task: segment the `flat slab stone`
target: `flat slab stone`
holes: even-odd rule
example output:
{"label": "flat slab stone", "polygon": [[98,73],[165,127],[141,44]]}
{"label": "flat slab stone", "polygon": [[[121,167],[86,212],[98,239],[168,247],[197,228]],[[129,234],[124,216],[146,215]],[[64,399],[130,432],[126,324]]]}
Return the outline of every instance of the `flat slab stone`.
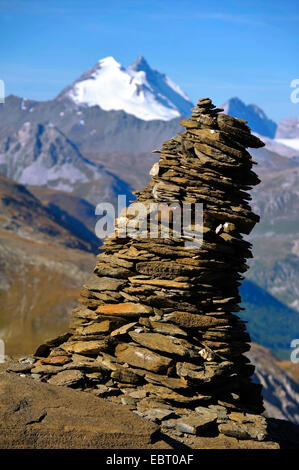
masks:
{"label": "flat slab stone", "polygon": [[114,315],[118,315],[126,317],[137,317],[142,314],[144,315],[152,313],[152,308],[138,303],[126,302],[114,304],[109,304],[103,305],[98,307],[96,311],[102,314]]}
{"label": "flat slab stone", "polygon": [[16,374],[3,372],[0,375],[0,449],[23,448],[50,449],[65,448],[129,449],[142,448],[153,448],[151,441],[158,427],[154,423],[142,419],[122,405],[117,405],[87,393],[53,385],[38,382],[32,379],[20,377]]}
{"label": "flat slab stone", "polygon": [[141,333],[131,332],[129,334],[134,341],[147,348],[163,352],[170,354],[174,354],[179,355],[185,357],[198,357],[198,352],[195,347],[186,341],[186,340],[158,333]]}
{"label": "flat slab stone", "polygon": [[104,346],[104,341],[78,341],[76,342],[67,342],[60,346],[64,349],[64,350],[70,353],[75,353],[84,355],[85,354],[96,355],[100,353]]}
{"label": "flat slab stone", "polygon": [[74,386],[79,384],[84,378],[84,376],[82,372],[78,370],[65,370],[51,377],[48,381],[48,383],[55,385],[64,386]]}
{"label": "flat slab stone", "polygon": [[100,334],[106,334],[113,330],[117,328],[125,322],[120,318],[116,318],[113,320],[103,320],[92,324],[84,328],[79,332],[83,335]]}
{"label": "flat slab stone", "polygon": [[119,344],[115,350],[115,354],[118,359],[131,365],[140,368],[146,369],[154,372],[161,373],[166,372],[172,361],[170,358],[160,355],[150,350],[125,344]]}
{"label": "flat slab stone", "polygon": [[177,426],[178,430],[184,433],[198,435],[204,434],[212,429],[216,427],[217,414],[212,412],[211,413],[209,409],[206,413],[199,413],[198,416],[193,415],[182,418],[177,421]]}
{"label": "flat slab stone", "polygon": [[172,410],[168,409],[153,408],[146,410],[143,414],[145,418],[155,422],[158,422],[175,417],[175,413]]}
{"label": "flat slab stone", "polygon": [[116,279],[108,277],[102,276],[100,277],[96,275],[92,275],[89,279],[84,285],[87,289],[98,292],[105,291],[116,291],[125,282],[122,280]]}
{"label": "flat slab stone", "polygon": [[221,318],[215,318],[210,316],[197,314],[193,314],[186,312],[176,311],[171,313],[164,316],[164,320],[167,321],[172,322],[182,327],[189,328],[212,328],[218,326],[227,325],[229,320]]}
{"label": "flat slab stone", "polygon": [[111,337],[116,336],[127,334],[127,332],[131,330],[137,323],[138,322],[132,322],[127,324],[126,324],[118,328],[111,332]]}
{"label": "flat slab stone", "polygon": [[174,281],[166,279],[146,279],[137,276],[133,277],[130,277],[129,280],[132,284],[152,285],[155,286],[168,289],[187,289],[190,287],[190,283]]}
{"label": "flat slab stone", "polygon": [[164,386],[160,386],[149,383],[143,386],[144,391],[148,392],[152,396],[156,398],[173,402],[173,403],[188,404],[200,402],[205,402],[210,400],[211,396],[207,395],[203,395],[195,392],[192,396],[186,396],[179,393]]}
{"label": "flat slab stone", "polygon": [[23,373],[30,372],[33,367],[33,364],[26,364],[18,363],[20,364],[16,364],[7,369],[8,373],[9,372]]}
{"label": "flat slab stone", "polygon": [[40,364],[53,365],[62,366],[70,362],[71,360],[72,359],[68,356],[64,355],[61,355],[57,356],[50,356],[47,358],[40,360]]}

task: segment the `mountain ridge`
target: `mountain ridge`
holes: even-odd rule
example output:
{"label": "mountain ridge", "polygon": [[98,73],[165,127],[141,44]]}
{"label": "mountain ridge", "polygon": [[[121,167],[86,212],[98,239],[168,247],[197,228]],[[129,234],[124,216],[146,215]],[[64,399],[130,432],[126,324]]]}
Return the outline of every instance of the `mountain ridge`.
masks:
{"label": "mountain ridge", "polygon": [[131,190],[128,184],[123,181],[116,175],[106,170],[103,165],[90,161],[84,157],[76,145],[58,128],[51,123],[47,124],[35,123],[33,124],[29,121],[25,121],[17,131],[7,137],[0,139],[0,172],[7,177],[12,178],[22,184],[45,186],[75,193],[80,195],[83,190],[85,198],[95,205],[103,200],[116,201],[118,193],[125,194],[131,197]]}
{"label": "mountain ridge", "polygon": [[122,110],[144,120],[151,120],[158,119],[167,121],[189,113],[193,105],[189,97],[166,75],[152,69],[143,56],[139,56],[134,63],[125,68],[111,56],[100,60],[91,68],[86,71],[70,85],[60,92],[56,99],[60,100],[66,98],[77,105],[92,106],[99,105],[104,111]]}
{"label": "mountain ridge", "polygon": [[277,127],[276,123],[267,117],[263,110],[255,104],[246,105],[243,101],[236,97],[233,97],[224,103],[222,107],[225,113],[237,118],[243,119],[249,122],[247,123],[253,131],[263,136],[274,138]]}

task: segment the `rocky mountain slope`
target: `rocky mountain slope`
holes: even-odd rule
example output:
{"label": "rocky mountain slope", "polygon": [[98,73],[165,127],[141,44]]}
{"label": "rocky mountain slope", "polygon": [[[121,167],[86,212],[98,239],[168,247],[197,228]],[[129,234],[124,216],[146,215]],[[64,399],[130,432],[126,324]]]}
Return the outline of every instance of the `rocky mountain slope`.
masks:
{"label": "rocky mountain slope", "polygon": [[[48,207],[52,213],[56,214],[61,222],[70,217],[79,221],[94,235],[95,224],[98,218],[95,213],[95,206],[84,199],[80,198],[69,192],[49,188],[42,186],[28,185],[27,188],[36,198],[40,200],[43,205]],[[96,239],[97,246],[100,241]],[[72,221],[72,227],[74,227],[74,221]]]}
{"label": "rocky mountain slope", "polygon": [[283,369],[291,378],[292,380],[298,384],[299,384],[299,362],[294,363],[294,362],[289,361],[285,360],[286,361],[279,361],[279,367]]}
{"label": "rocky mountain slope", "polygon": [[0,329],[1,338],[4,338],[7,353],[21,354],[30,350],[48,335],[56,334],[67,326],[69,313],[78,295],[78,289],[82,282],[89,277],[94,261],[93,253],[98,245],[96,237],[78,220],[72,217],[62,219],[56,212],[45,206],[23,186],[1,176],[0,181],[0,302],[1,306]]}
{"label": "rocky mountain slope", "polygon": [[44,206],[39,200],[22,185],[16,183],[12,180],[0,175],[0,229],[7,231],[37,242],[51,242],[54,240],[55,244],[70,248],[91,252],[95,250],[98,245],[98,241],[95,235],[82,224],[78,221],[65,219],[63,220],[53,211],[49,208]]}
{"label": "rocky mountain slope", "polygon": [[299,424],[299,385],[280,367],[280,363],[274,355],[267,349],[261,346],[253,344],[248,356],[255,365],[255,370],[254,381],[263,385],[263,391],[264,405],[266,409],[265,415],[269,417],[274,417],[280,419],[285,419],[294,423]]}
{"label": "rocky mountain slope", "polygon": [[241,318],[248,322],[247,327],[250,333],[252,341],[267,347],[279,357],[285,359],[290,358],[290,341],[295,338],[299,329],[299,315],[294,309],[290,308],[255,283],[245,279],[240,288],[240,293],[242,300],[242,307],[246,309],[240,313]]}
{"label": "rocky mountain slope", "polygon": [[17,131],[0,139],[0,173],[21,183],[29,185],[39,185],[71,192],[80,196],[83,192],[85,198],[95,204],[103,200],[114,201],[119,193],[131,195],[129,185],[113,174],[105,170],[103,166],[91,162],[84,157],[75,144],[71,141],[57,128],[50,124],[33,124],[28,121],[23,123]]}
{"label": "rocky mountain slope", "polygon": [[180,117],[169,121],[157,120],[145,121],[122,111],[105,111],[98,106],[83,106],[77,105],[67,98],[41,102],[22,98],[11,95],[6,98],[4,106],[0,104],[0,138],[8,137],[22,127],[25,122],[29,122],[33,125],[42,124],[52,125],[59,129],[70,140],[76,145],[82,154],[108,152],[127,152],[137,154],[143,152],[150,152],[168,138],[175,134],[179,128]]}
{"label": "rocky mountain slope", "polygon": [[298,185],[299,181],[299,165],[294,166],[280,165],[281,169],[267,169],[267,161],[259,169],[261,182],[259,190],[253,190],[253,206],[261,218],[261,222],[251,236],[254,248],[254,257],[247,277],[257,283],[290,307],[299,310],[299,246],[298,242],[299,224],[298,219],[299,197]]}
{"label": "rocky mountain slope", "polygon": [[299,137],[299,119],[296,117],[292,117],[294,118],[290,118],[282,120],[278,125],[276,130],[275,137],[277,139],[298,139]]}

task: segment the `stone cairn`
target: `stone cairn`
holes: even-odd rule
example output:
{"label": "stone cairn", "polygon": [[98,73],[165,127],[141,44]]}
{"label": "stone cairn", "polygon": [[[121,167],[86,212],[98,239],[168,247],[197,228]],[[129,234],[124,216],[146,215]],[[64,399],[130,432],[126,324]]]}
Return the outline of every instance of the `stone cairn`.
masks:
{"label": "stone cairn", "polygon": [[[241,234],[249,234],[259,217],[252,212],[248,202],[251,198],[247,191],[260,180],[252,170],[253,161],[245,147],[257,148],[265,145],[249,131],[246,121],[228,116],[213,105],[209,98],[198,100],[190,118],[181,122],[186,131],[163,143],[159,162],[154,164],[150,172],[151,180],[144,190],[136,192],[137,200],[148,208],[147,221],[151,203],[159,203],[162,213],[170,203],[188,204],[203,203],[202,246],[185,247],[186,235],[177,238],[174,229],[169,238],[142,236],[137,237],[121,236],[120,230],[107,237],[98,256],[94,274],[81,290],[80,305],[72,312],[70,332],[40,346],[28,368],[33,377],[54,384],[68,386],[91,392],[114,402],[129,405],[134,412],[161,424],[161,429],[169,434],[188,433],[207,435],[220,433],[244,439],[266,440],[266,421],[260,414],[263,410],[261,387],[250,380],[255,368],[244,354],[250,349],[250,339],[244,323],[235,312],[241,311],[238,287],[246,269],[246,259],[252,257],[249,242],[244,240]],[[126,208],[116,222],[130,224],[129,212]],[[160,229],[163,221],[160,214]]]}

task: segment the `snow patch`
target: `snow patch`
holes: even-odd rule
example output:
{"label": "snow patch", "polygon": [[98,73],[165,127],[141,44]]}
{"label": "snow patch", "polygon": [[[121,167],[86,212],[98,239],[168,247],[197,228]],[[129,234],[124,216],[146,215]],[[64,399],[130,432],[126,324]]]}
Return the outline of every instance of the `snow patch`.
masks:
{"label": "snow patch", "polygon": [[292,139],[275,139],[275,141],[284,145],[286,145],[286,146],[299,151],[299,138],[296,138]]}
{"label": "snow patch", "polygon": [[26,110],[27,109],[25,101],[27,101],[27,98],[23,98],[21,102],[21,110]]}
{"label": "snow patch", "polygon": [[[23,184],[40,185],[38,186],[51,184],[51,182],[56,182],[59,180],[64,180],[64,183],[67,183],[68,187],[72,190],[72,185],[78,182],[85,182],[89,181],[86,175],[71,163],[67,163],[61,166],[55,166],[48,168],[44,165],[42,161],[37,160],[23,170],[21,175],[18,181]],[[56,183],[54,187],[58,187]]]}
{"label": "snow patch", "polygon": [[[106,57],[98,62],[89,76],[76,82],[66,95],[78,105],[93,106],[99,105],[104,111],[118,110],[122,110],[139,118],[145,120],[150,120],[159,119],[167,121],[180,116],[182,112],[179,108],[173,101],[181,100],[183,106],[193,105],[187,95],[168,77],[163,75],[164,81],[160,83],[160,90],[157,91],[157,85],[153,76],[156,77],[157,73],[149,68],[142,70],[135,70],[131,67],[125,68],[112,57]],[[82,112],[78,111],[77,115]],[[163,74],[159,74],[160,78]]]}
{"label": "snow patch", "polygon": [[184,98],[185,100],[190,101],[190,99],[179,86],[174,82],[166,75],[165,77],[166,81],[166,82],[170,88],[171,88],[178,94]]}

